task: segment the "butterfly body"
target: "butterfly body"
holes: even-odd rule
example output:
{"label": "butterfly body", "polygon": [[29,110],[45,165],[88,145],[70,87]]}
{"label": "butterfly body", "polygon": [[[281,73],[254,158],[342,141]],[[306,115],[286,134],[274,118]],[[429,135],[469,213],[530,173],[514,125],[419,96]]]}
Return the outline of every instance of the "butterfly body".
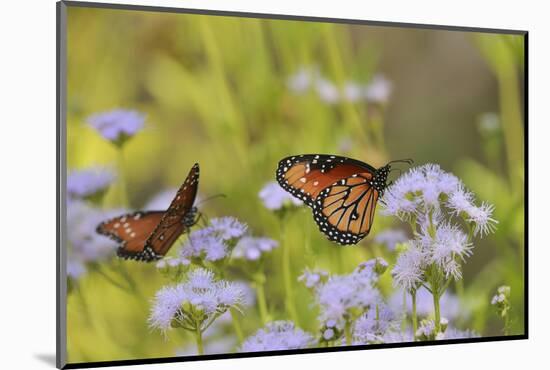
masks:
{"label": "butterfly body", "polygon": [[356,244],[368,234],[371,228],[378,199],[382,196],[387,185],[387,178],[391,168],[390,163],[377,169],[366,163],[350,158],[332,155],[314,154],[304,154],[284,158],[279,163],[276,174],[278,183],[287,191],[302,201],[312,209],[314,218],[319,228],[330,240],[343,245]]}
{"label": "butterfly body", "polygon": [[163,211],[142,211],[124,215],[102,222],[97,228],[98,233],[109,237],[120,244],[117,250],[117,256],[138,261],[149,262],[157,260],[163,257],[182,233],[188,232],[190,227],[196,223],[198,210],[193,206],[197,192],[199,175],[199,167],[196,163],[190,171],[185,181],[179,189],[167,210]]}

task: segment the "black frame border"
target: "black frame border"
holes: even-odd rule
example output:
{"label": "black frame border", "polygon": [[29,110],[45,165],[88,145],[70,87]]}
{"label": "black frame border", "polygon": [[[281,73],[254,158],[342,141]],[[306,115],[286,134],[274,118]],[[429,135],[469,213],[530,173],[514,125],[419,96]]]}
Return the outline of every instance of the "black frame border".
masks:
{"label": "black frame border", "polygon": [[[529,79],[529,31],[523,30],[485,28],[379,21],[322,17],[215,10],[124,4],[119,4],[62,0],[56,3],[56,46],[57,50],[56,71],[56,173],[57,177],[56,192],[56,226],[57,230],[56,263],[56,368],[63,369],[94,368],[99,367],[183,362],[305,354],[353,351],[375,349],[415,347],[521,340],[529,339],[529,292],[528,287],[529,271],[528,266],[529,256],[528,251],[529,217],[528,190],[529,186],[528,169],[529,162],[528,143],[529,133],[528,129],[529,103],[528,97]],[[235,17],[247,18],[316,22],[435,30],[519,35],[524,37],[524,79],[523,83],[524,153],[524,171],[525,175],[524,206],[524,334],[518,335],[457,339],[434,341],[379,344],[317,348],[238,353],[210,354],[190,356],[152,358],[73,363],[67,363],[66,344],[66,264],[65,241],[66,219],[65,215],[66,159],[66,98],[67,90],[66,69],[67,47],[66,43],[67,27],[67,7],[80,7],[101,9],[122,10]]]}

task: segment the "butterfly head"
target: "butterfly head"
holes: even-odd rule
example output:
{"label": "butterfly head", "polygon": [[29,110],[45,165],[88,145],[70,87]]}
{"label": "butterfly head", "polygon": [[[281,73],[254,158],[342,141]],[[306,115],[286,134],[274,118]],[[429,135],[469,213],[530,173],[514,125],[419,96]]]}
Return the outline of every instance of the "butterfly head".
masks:
{"label": "butterfly head", "polygon": [[185,226],[190,227],[196,224],[198,220],[199,217],[197,217],[199,213],[197,207],[193,206],[185,215],[182,219],[182,222]]}
{"label": "butterfly head", "polygon": [[391,166],[392,165],[388,164],[376,170],[372,179],[372,186],[382,195],[384,191],[387,186],[387,179],[389,174],[391,170]]}

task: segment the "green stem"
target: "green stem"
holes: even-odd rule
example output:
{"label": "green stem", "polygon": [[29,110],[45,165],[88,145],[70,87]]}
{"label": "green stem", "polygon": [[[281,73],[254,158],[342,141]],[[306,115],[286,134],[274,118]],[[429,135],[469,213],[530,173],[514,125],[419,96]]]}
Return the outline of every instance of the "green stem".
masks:
{"label": "green stem", "polygon": [[262,324],[265,325],[268,321],[268,316],[269,318],[267,307],[264,287],[264,283],[258,282],[256,284],[256,291],[257,295],[258,307]]}
{"label": "green stem", "polygon": [[204,353],[203,343],[202,338],[202,333],[200,329],[200,328],[197,327],[195,330],[195,336],[197,347],[197,351],[199,355],[203,355]]}
{"label": "green stem", "polygon": [[292,320],[298,325],[298,320],[296,309],[294,303],[294,296],[292,280],[291,272],[290,259],[290,249],[288,244],[286,241],[286,228],[284,224],[283,220],[281,220],[281,235],[282,260],[281,260],[284,283],[285,292],[286,298],[285,303],[287,311]]}
{"label": "green stem", "polygon": [[235,308],[230,308],[229,310],[232,318],[232,322],[234,330],[238,340],[239,344],[243,342],[244,338],[243,332],[240,323],[237,310],[233,309]]}
{"label": "green stem", "polygon": [[434,318],[435,326],[435,335],[436,335],[441,332],[440,321],[441,323],[440,308],[440,298],[439,293],[434,291],[433,298],[434,303],[435,319]]}
{"label": "green stem", "polygon": [[414,291],[411,291],[412,305],[412,320],[413,336],[415,342],[416,340],[416,334],[418,326],[417,317],[417,311],[416,294],[416,290],[412,290]]}
{"label": "green stem", "polygon": [[351,346],[352,344],[351,325],[351,321],[348,319],[346,319],[345,324],[344,331],[346,340],[346,344],[347,346]]}
{"label": "green stem", "polygon": [[118,171],[117,194],[117,198],[120,206],[125,207],[129,205],[126,187],[126,181],[124,168],[124,161],[123,146],[117,148],[117,163]]}

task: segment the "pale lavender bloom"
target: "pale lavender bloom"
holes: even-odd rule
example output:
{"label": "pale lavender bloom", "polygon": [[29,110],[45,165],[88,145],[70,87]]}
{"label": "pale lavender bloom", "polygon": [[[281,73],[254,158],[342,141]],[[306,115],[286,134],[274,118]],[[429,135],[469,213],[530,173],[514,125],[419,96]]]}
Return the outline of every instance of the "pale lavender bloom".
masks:
{"label": "pale lavender bloom", "polygon": [[333,338],[335,334],[334,330],[330,328],[327,328],[323,333],[323,338],[328,341],[329,340],[333,339]]}
{"label": "pale lavender bloom", "polygon": [[416,334],[417,337],[422,337],[425,339],[433,337],[435,333],[435,324],[433,320],[422,320],[419,328],[417,329]]}
{"label": "pale lavender bloom", "polygon": [[466,190],[463,184],[459,184],[454,192],[450,193],[447,202],[447,207],[451,209],[455,215],[460,215],[462,212],[467,213],[475,206],[473,202],[474,195],[470,192]]}
{"label": "pale lavender bloom", "polygon": [[349,153],[353,148],[354,144],[353,139],[347,136],[342,138],[341,138],[338,143],[338,151],[342,153]]}
{"label": "pale lavender bloom", "polygon": [[356,102],[360,100],[362,97],[362,87],[358,83],[349,81],[344,86],[344,95],[345,99],[352,102]]}
{"label": "pale lavender bloom", "polygon": [[232,253],[233,258],[241,259],[245,259],[249,260],[254,261],[259,259],[263,253],[269,252],[280,244],[276,241],[268,238],[253,237],[249,236],[245,236],[238,241]]}
{"label": "pale lavender bloom", "polygon": [[500,117],[495,113],[489,112],[481,115],[479,120],[478,127],[482,133],[493,133],[498,131],[501,127]]}
{"label": "pale lavender bloom", "polygon": [[211,227],[207,227],[205,228],[191,232],[180,250],[179,257],[182,259],[189,259],[193,257],[202,258],[208,261],[216,261],[225,258],[229,253],[227,244],[221,236]]}
{"label": "pale lavender bloom", "polygon": [[67,276],[74,279],[78,279],[86,273],[86,268],[82,261],[81,261],[70,256],[67,260],[67,266],[66,270]]}
{"label": "pale lavender bloom", "polygon": [[384,334],[382,338],[382,342],[385,343],[399,343],[410,342],[414,341],[414,339],[412,331],[409,327],[404,332],[398,331],[389,331]]}
{"label": "pale lavender bloom", "polygon": [[374,103],[383,104],[387,103],[391,94],[392,90],[392,86],[391,82],[382,75],[379,74],[374,76],[369,84],[365,88],[365,98],[370,102]]}
{"label": "pale lavender bloom", "polygon": [[213,218],[210,222],[210,226],[214,232],[223,240],[226,241],[232,239],[238,238],[244,235],[247,230],[248,226],[240,221],[233,217],[223,217],[219,218]]}
{"label": "pale lavender bloom", "polygon": [[374,343],[383,343],[386,333],[397,330],[399,326],[399,321],[391,309],[386,304],[379,304],[375,306],[370,306],[366,313],[363,314],[355,323],[353,335],[354,335],[354,342],[363,344]]}
{"label": "pale lavender bloom", "polygon": [[83,198],[95,195],[107,189],[112,184],[115,179],[115,174],[111,169],[104,167],[94,167],[92,168],[78,170],[74,170],[69,173],[67,179],[67,192],[71,197]]}
{"label": "pale lavender bloom", "polygon": [[298,328],[296,328],[294,323],[290,321],[277,321],[266,324],[265,328],[259,330],[253,335],[245,340],[240,348],[240,352],[249,352],[266,351],[283,350],[307,348],[313,344],[314,339],[312,335]]}
{"label": "pale lavender bloom", "polygon": [[125,139],[133,136],[137,133],[142,130],[145,120],[145,116],[138,112],[133,110],[116,109],[111,111],[96,114],[89,116],[87,120],[88,124],[94,128],[106,139],[117,144]]}
{"label": "pale lavender bloom", "polygon": [[324,282],[328,277],[328,272],[324,270],[318,269],[315,270],[305,269],[302,274],[298,277],[298,281],[303,282],[307,288],[313,288]]}
{"label": "pale lavender bloom", "polygon": [[156,267],[161,270],[164,269],[174,267],[185,266],[189,266],[191,262],[188,259],[184,258],[165,257],[161,259],[156,263]]}
{"label": "pale lavender bloom", "polygon": [[301,67],[294,75],[290,76],[287,82],[288,88],[294,92],[299,94],[304,93],[311,88],[318,73],[315,68]]}
{"label": "pale lavender bloom", "polygon": [[259,193],[259,196],[263,203],[266,208],[270,210],[278,210],[286,206],[299,206],[304,205],[302,201],[294,197],[283,189],[277,182],[269,182],[263,187]]}
{"label": "pale lavender bloom", "polygon": [[375,242],[381,244],[385,245],[388,250],[394,251],[398,243],[402,243],[408,240],[406,233],[402,230],[398,229],[387,229],[377,234],[374,239]]}
{"label": "pale lavender bloom", "polygon": [[318,94],[321,100],[326,103],[330,104],[334,104],[339,102],[340,98],[340,92],[336,86],[330,81],[326,79],[322,78],[318,78],[315,82],[315,87]]}
{"label": "pale lavender bloom", "polygon": [[121,210],[102,211],[81,200],[73,200],[67,204],[67,237],[71,248],[70,252],[72,257],[84,262],[103,260],[113,256],[118,244],[109,238],[99,234],[95,231],[97,227],[101,222],[125,212]]}
{"label": "pale lavender bloom", "polygon": [[320,284],[315,287],[316,300],[321,309],[320,317],[320,321],[334,320],[337,322],[342,322],[345,316],[350,310],[357,309],[365,309],[381,302],[381,294],[375,286],[377,279],[377,274],[370,269],[361,266],[349,275],[335,275],[330,277],[326,283]]}
{"label": "pale lavender bloom", "polygon": [[[461,318],[467,319],[470,316],[471,312],[466,306],[462,305],[458,297],[446,290],[440,298],[440,307],[441,315],[451,320],[455,320]],[[431,293],[423,287],[419,287],[416,292],[416,309],[418,317],[427,317],[434,314],[434,306],[433,297]],[[389,298],[389,303],[395,312],[401,313],[405,310],[408,314],[412,314],[412,298],[409,293],[405,295],[405,307],[403,307],[403,290],[398,290]]]}
{"label": "pale lavender bloom", "polygon": [[496,224],[499,222],[491,217],[494,210],[494,206],[485,202],[483,202],[481,206],[472,208],[468,214],[468,219],[466,220],[475,224],[474,231],[474,235],[478,235],[481,237],[490,233],[493,233],[496,229]]}
{"label": "pale lavender bloom", "polygon": [[464,330],[460,330],[453,327],[448,327],[443,334],[443,338],[440,339],[460,339],[473,338],[477,338],[481,337],[481,335],[475,331],[470,329]]}
{"label": "pale lavender bloom", "polygon": [[424,269],[427,263],[426,253],[422,250],[422,246],[416,241],[409,241],[410,246],[409,249],[400,254],[394,267],[392,270],[392,275],[394,279],[394,284],[410,291],[417,288],[423,281]]}
{"label": "pale lavender bloom", "polygon": [[190,272],[186,281],[177,285],[164,287],[156,293],[153,305],[148,321],[150,326],[165,332],[170,328],[173,321],[186,325],[185,318],[193,319],[192,312],[187,310],[185,303],[193,307],[192,311],[200,310],[204,313],[203,319],[197,323],[200,326],[208,322],[213,316],[223,313],[232,307],[238,308],[241,304],[243,299],[244,293],[241,286],[237,284],[223,280],[216,280],[213,273],[207,270],[200,268]]}
{"label": "pale lavender bloom", "polygon": [[430,250],[430,261],[441,267],[448,277],[452,276],[456,279],[461,279],[461,273],[460,268],[455,258],[458,257],[463,261],[468,257],[472,255],[472,244],[468,242],[468,236],[457,227],[448,223],[443,223],[436,226],[435,236],[432,238],[426,230],[422,230],[422,242],[426,249]]}

